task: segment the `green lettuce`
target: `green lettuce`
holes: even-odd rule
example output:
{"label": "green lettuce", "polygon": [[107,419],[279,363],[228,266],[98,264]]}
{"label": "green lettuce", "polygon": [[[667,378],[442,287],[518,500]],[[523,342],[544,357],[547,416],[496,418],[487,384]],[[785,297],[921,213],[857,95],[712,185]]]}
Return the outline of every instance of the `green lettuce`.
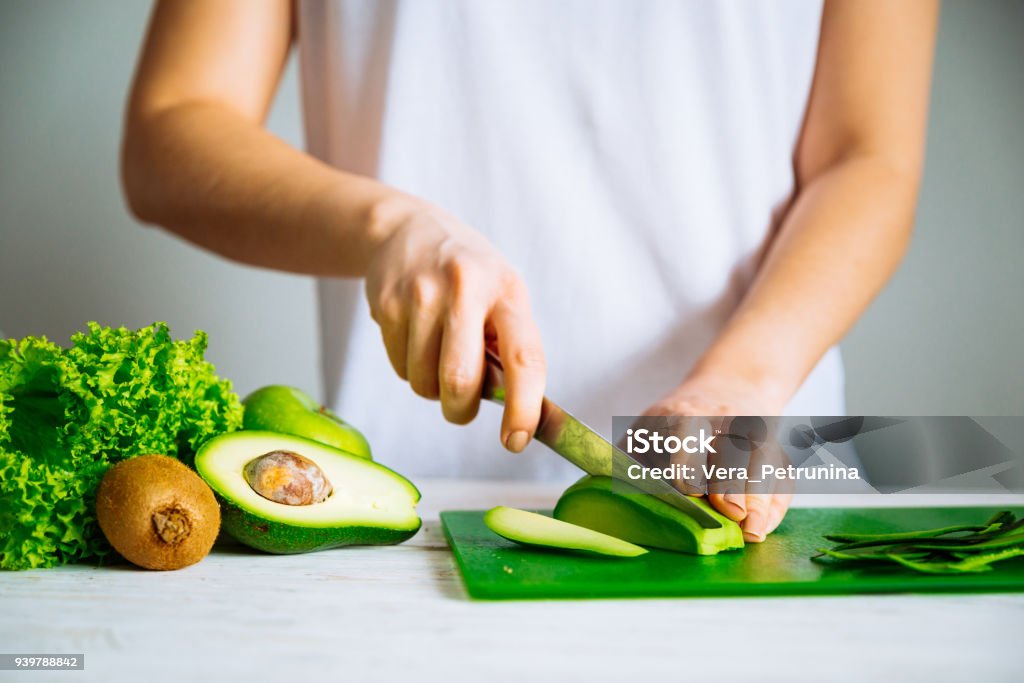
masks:
{"label": "green lettuce", "polygon": [[241,428],[242,407],[229,382],[216,377],[213,365],[203,359],[208,337],[200,331],[189,341],[175,341],[163,322],[135,331],[89,323],[87,332],[74,335],[67,350],[40,337],[0,341],[0,569],[24,569],[53,566],[83,560],[99,560],[111,551],[96,523],[94,508],[95,491],[105,471],[115,463],[134,456],[155,453],[175,456],[189,464],[198,446],[211,437]]}

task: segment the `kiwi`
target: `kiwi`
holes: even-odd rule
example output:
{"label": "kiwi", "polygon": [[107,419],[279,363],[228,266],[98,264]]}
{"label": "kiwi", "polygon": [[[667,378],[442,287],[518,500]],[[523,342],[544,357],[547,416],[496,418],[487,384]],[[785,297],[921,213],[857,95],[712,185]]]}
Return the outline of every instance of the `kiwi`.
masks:
{"label": "kiwi", "polygon": [[218,534],[220,525],[220,510],[212,491],[198,475],[178,460],[164,455],[142,455],[121,462],[109,469],[98,487],[96,508],[98,524],[112,547],[129,561],[143,568],[159,570],[179,569],[196,563],[208,554]]}

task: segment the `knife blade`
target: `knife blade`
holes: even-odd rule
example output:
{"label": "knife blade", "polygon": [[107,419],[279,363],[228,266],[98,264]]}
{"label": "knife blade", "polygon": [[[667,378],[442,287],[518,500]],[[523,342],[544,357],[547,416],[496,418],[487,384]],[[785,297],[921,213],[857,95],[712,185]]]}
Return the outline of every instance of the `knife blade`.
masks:
{"label": "knife blade", "polygon": [[[711,529],[720,528],[722,524],[692,500],[663,479],[624,480],[620,475],[628,471],[629,465],[643,465],[545,396],[541,408],[541,418],[534,438],[585,472],[592,475],[614,477],[681,510],[694,519],[702,528]],[[503,405],[505,394],[503,368],[499,358],[487,349],[482,398]]]}

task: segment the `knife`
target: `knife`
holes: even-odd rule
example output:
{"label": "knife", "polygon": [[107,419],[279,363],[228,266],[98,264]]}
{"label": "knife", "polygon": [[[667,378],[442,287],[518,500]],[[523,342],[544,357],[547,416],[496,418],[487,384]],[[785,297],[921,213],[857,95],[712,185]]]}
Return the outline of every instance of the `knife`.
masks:
{"label": "knife", "polygon": [[[630,465],[643,465],[549,399],[543,397],[540,420],[534,438],[588,474],[613,477],[617,473],[626,473]],[[628,484],[665,502],[689,515],[702,527],[708,529],[720,528],[722,524],[691,499],[663,479],[643,479],[638,481],[628,480]],[[485,370],[482,395],[484,399],[503,405],[505,394],[503,369],[500,359],[489,350],[485,350]]]}

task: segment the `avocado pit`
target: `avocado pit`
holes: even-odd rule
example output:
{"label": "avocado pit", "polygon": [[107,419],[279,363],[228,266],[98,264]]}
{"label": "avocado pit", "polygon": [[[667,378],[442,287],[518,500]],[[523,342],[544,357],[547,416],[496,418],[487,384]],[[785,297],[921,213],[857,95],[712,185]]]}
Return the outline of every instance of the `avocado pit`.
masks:
{"label": "avocado pit", "polygon": [[245,464],[243,475],[248,484],[259,495],[274,502],[295,506],[321,503],[331,495],[333,488],[321,469],[315,462],[293,451],[275,450],[258,457]]}

